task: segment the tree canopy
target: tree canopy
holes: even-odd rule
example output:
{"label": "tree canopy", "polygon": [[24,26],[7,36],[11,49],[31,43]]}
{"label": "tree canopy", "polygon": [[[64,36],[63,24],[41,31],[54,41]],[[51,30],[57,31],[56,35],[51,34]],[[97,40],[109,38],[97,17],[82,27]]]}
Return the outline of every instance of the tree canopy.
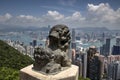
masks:
{"label": "tree canopy", "polygon": [[25,55],[24,55],[12,47],[8,45],[8,44],[1,40],[0,41],[0,80],[19,80],[19,70],[33,63],[33,61],[29,56]]}

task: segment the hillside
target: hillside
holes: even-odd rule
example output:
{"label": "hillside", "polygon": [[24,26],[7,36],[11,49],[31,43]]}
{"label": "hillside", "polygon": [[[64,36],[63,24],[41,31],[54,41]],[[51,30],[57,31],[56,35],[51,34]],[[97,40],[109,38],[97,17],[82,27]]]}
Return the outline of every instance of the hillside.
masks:
{"label": "hillside", "polygon": [[[24,67],[27,67],[25,66],[29,65],[33,63],[33,60],[29,57],[20,53],[20,52],[16,50],[12,47],[8,45],[4,42],[0,40],[0,80],[20,80],[19,75],[19,70]],[[87,78],[86,79],[79,77],[79,79],[77,80],[91,80]]]}
{"label": "hillside", "polygon": [[15,79],[19,80],[19,71],[20,69],[33,63],[33,60],[29,57],[20,53],[20,52],[15,49],[4,42],[0,40],[0,80],[13,80],[14,77],[14,80],[17,80]]}

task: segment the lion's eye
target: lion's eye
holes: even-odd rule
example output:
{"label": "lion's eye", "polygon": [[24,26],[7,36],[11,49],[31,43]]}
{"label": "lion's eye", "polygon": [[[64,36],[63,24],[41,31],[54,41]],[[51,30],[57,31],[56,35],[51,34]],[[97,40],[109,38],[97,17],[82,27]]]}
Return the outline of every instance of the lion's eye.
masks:
{"label": "lion's eye", "polygon": [[55,32],[60,32],[58,30]]}

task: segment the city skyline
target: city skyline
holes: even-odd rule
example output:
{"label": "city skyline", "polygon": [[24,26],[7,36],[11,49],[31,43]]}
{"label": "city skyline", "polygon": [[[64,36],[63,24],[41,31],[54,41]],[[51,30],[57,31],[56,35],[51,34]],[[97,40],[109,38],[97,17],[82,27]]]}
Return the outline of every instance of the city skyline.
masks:
{"label": "city skyline", "polygon": [[99,0],[101,1],[95,0],[50,0],[52,1],[44,0],[34,0],[36,1],[30,0],[8,0],[1,0],[0,3],[0,29],[2,29],[6,26],[10,26],[8,29],[12,27],[27,27],[31,26],[36,27],[41,27],[50,25],[52,26],[56,24],[65,24],[72,28],[75,27],[80,27],[78,28],[85,27],[106,27],[109,29],[115,29],[120,30],[120,25],[119,27],[120,21],[120,7],[119,5],[120,1],[108,0]]}

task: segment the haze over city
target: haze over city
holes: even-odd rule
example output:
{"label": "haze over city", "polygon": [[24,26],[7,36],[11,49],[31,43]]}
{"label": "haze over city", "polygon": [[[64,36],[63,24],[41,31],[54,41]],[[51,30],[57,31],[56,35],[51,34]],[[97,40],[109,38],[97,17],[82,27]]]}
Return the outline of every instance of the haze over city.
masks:
{"label": "haze over city", "polygon": [[109,29],[115,30],[116,29],[120,29],[120,4],[119,6],[120,2],[119,0],[0,0],[0,28],[1,30],[7,27],[7,29],[12,28],[23,28],[27,27],[29,28],[31,26],[37,28],[46,26],[50,25],[52,26],[56,24],[65,24],[72,28],[75,27],[81,28],[82,27],[105,27]]}

